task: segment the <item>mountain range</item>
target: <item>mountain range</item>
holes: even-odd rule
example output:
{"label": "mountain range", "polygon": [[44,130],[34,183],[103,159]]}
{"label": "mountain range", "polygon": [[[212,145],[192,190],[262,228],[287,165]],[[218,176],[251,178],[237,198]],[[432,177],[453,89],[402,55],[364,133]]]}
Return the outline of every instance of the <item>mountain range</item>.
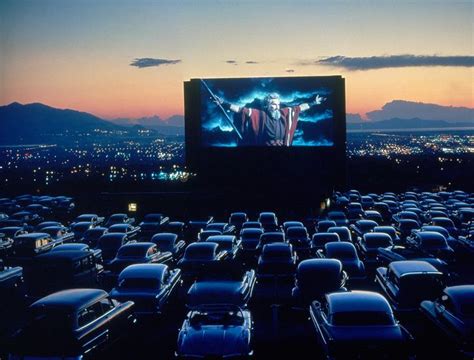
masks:
{"label": "mountain range", "polygon": [[[137,119],[130,119],[122,118],[110,120],[105,120],[91,114],[74,110],[54,108],[40,103],[22,104],[15,102],[8,105],[0,106],[0,144],[27,144],[45,142],[71,141],[71,137],[77,141],[92,140],[96,137],[108,136],[111,138],[119,136],[143,136],[143,130],[149,130],[146,135],[157,137],[164,135],[184,135],[184,116],[176,115],[164,120],[157,116],[145,117]],[[374,130],[440,128],[474,128],[474,109],[470,108],[445,106],[412,102],[400,100],[395,100],[384,105],[382,109],[367,113],[367,121],[358,114],[347,114],[347,130]],[[392,117],[383,117],[397,115]]]}

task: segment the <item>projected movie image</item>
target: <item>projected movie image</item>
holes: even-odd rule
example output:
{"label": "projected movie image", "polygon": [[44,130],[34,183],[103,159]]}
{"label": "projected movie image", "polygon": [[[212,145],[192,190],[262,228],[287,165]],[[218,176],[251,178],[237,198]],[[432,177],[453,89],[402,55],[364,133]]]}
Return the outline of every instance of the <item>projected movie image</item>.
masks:
{"label": "projected movie image", "polygon": [[336,91],[319,77],[301,77],[297,78],[256,78],[234,79],[200,79],[201,115],[201,137],[203,146],[212,147],[227,147],[250,146],[260,147],[271,146],[296,146],[329,147],[334,146],[334,107]]}

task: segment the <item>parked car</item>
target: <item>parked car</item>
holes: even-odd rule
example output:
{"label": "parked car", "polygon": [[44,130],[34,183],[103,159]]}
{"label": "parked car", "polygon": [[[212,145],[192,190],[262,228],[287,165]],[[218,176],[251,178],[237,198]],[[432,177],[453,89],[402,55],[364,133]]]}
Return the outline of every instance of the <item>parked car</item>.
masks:
{"label": "parked car", "polygon": [[183,258],[179,260],[177,265],[182,271],[183,280],[188,281],[193,281],[198,278],[202,277],[212,272],[213,268],[212,266],[215,262],[222,261],[226,256],[226,251],[218,251],[218,244],[213,242],[196,242],[188,245],[185,250]]}
{"label": "parked car", "polygon": [[340,238],[338,234],[334,232],[330,233],[324,232],[320,232],[322,233],[315,233],[312,238],[312,246],[313,252],[317,252],[317,250],[323,249],[325,245],[326,244],[332,242],[336,242],[340,241]]}
{"label": "parked car", "polygon": [[369,356],[380,359],[389,357],[396,359],[409,358],[413,341],[413,337],[395,318],[388,302],[383,296],[375,292],[361,291],[353,291],[351,292],[333,293],[327,294],[321,302],[315,301],[310,305],[310,316],[315,329],[317,338],[328,358],[364,358]]}
{"label": "parked car", "polygon": [[[315,228],[315,232],[318,233],[322,233],[327,232],[327,230],[331,227],[336,227],[337,225],[335,221],[331,220],[322,220],[318,221],[316,226]],[[344,226],[345,226],[349,223],[347,221]]]}
{"label": "parked car", "polygon": [[104,222],[104,217],[101,217],[96,214],[82,214],[78,216],[72,221],[71,225],[74,224],[81,222],[86,222],[91,223],[95,226],[98,226]]}
{"label": "parked car", "polygon": [[216,236],[211,236],[206,239],[206,242],[213,242],[218,244],[218,252],[224,251],[226,254],[226,260],[236,260],[240,253],[241,247],[241,241],[237,239],[235,235],[214,235]]}
{"label": "parked car", "polygon": [[364,234],[372,232],[375,227],[378,226],[378,223],[372,220],[361,219],[350,225],[350,229],[352,232],[352,238],[355,242],[356,241],[364,235]]}
{"label": "parked car", "polygon": [[108,267],[114,275],[118,276],[121,271],[128,266],[134,264],[144,264],[148,263],[150,264],[155,263],[166,264],[172,262],[172,256],[171,252],[161,252],[155,243],[149,242],[136,242],[122,245],[118,250],[114,259],[110,262]]}
{"label": "parked car", "polygon": [[261,234],[258,245],[257,246],[257,252],[261,252],[264,246],[268,244],[277,243],[286,243],[285,233],[278,231],[274,231],[276,232],[265,232]]}
{"label": "parked car", "polygon": [[215,222],[208,224],[205,228],[205,230],[215,230],[221,232],[222,235],[234,235],[236,230],[236,226],[227,223],[221,222]]}
{"label": "parked car", "polygon": [[430,256],[430,255],[441,259],[445,261],[449,264],[455,262],[455,255],[454,251],[448,244],[445,237],[441,233],[437,232],[425,231],[420,231],[418,232],[414,232],[411,236],[407,238],[407,245],[413,247]]}
{"label": "parked car", "polygon": [[417,311],[421,301],[426,300],[432,300],[439,296],[444,287],[444,283],[443,274],[430,264],[424,261],[406,260],[408,261],[396,261],[389,264],[388,268],[382,267],[377,268],[376,273],[376,281],[382,290],[382,294],[386,296],[394,310],[399,312],[406,311]]}
{"label": "parked car", "polygon": [[308,234],[306,227],[302,226],[289,226],[286,231],[287,235],[287,240],[293,247],[297,254],[300,259],[307,258],[311,256],[311,241]]}
{"label": "parked car", "polygon": [[201,305],[189,311],[180,329],[177,342],[176,356],[181,359],[198,359],[213,358],[218,359],[237,358],[241,359],[250,358],[253,354],[252,346],[253,342],[253,323],[250,311],[235,305],[229,304]]}
{"label": "parked car", "polygon": [[133,302],[120,303],[109,298],[106,291],[98,289],[71,289],[58,292],[47,296],[32,304],[28,310],[28,319],[26,325],[19,330],[13,335],[9,359],[23,359],[27,357],[59,357],[82,358],[85,354],[92,355],[97,350],[109,345],[120,337],[129,334],[135,321],[133,313]]}
{"label": "parked car", "polygon": [[135,218],[130,218],[127,214],[123,213],[118,213],[111,215],[107,221],[104,226],[108,228],[109,228],[113,225],[118,224],[132,224],[135,222]]}
{"label": "parked car", "polygon": [[318,250],[317,254],[319,258],[328,258],[337,259],[342,262],[343,269],[349,276],[349,280],[362,280],[366,278],[366,274],[365,267],[364,263],[359,259],[355,246],[351,243],[347,242],[330,242],[325,245],[323,250]]}
{"label": "parked car", "polygon": [[105,266],[108,266],[110,262],[114,259],[117,253],[121,246],[126,244],[130,242],[126,234],[120,233],[106,233],[99,238],[97,245],[98,249],[102,250],[102,255]]}
{"label": "parked car", "polygon": [[274,212],[261,212],[259,215],[258,220],[262,225],[263,228],[265,232],[270,232],[279,231],[280,229],[277,216]]}
{"label": "parked car", "polygon": [[434,300],[426,300],[421,302],[420,309],[427,319],[429,319],[442,335],[452,341],[467,357],[474,358],[474,324],[473,320],[474,316],[474,285],[459,285],[445,288],[442,295]]}
{"label": "parked car", "polygon": [[291,244],[278,242],[264,245],[258,261],[257,270],[257,275],[259,279],[278,277],[293,277],[296,267],[297,257],[295,252],[294,252]]}
{"label": "parked car", "polygon": [[71,224],[70,228],[73,233],[74,233],[75,241],[80,242],[83,238],[85,233],[89,230],[94,228],[95,227],[94,223],[90,222],[78,222]]}
{"label": "parked car", "polygon": [[85,231],[82,237],[79,241],[87,244],[92,247],[97,247],[98,241],[99,240],[101,236],[105,234],[107,230],[107,228],[100,226],[96,226],[98,227],[91,228]]}
{"label": "parked car", "polygon": [[2,299],[2,303],[11,308],[12,305],[16,303],[20,303],[24,300],[25,292],[23,272],[23,268],[18,266],[13,267],[5,266],[4,262],[0,258],[0,298]]}
{"label": "parked car", "polygon": [[247,221],[248,221],[248,217],[246,213],[244,212],[232,212],[229,218],[229,224],[235,226],[237,234],[238,233],[239,233],[242,228],[243,224]]}
{"label": "parked car", "polygon": [[336,259],[308,259],[300,262],[296,270],[295,285],[292,291],[292,297],[297,305],[307,307],[314,300],[322,299],[325,294],[340,291],[344,292],[348,290],[344,287],[347,280],[347,275],[343,270],[342,263]]}
{"label": "parked car", "polygon": [[[334,226],[349,226],[349,221],[347,218],[346,214],[342,211],[331,211],[327,213],[327,219],[328,221],[332,221],[336,222]],[[318,231],[321,231],[325,229],[323,229],[319,230],[319,222],[318,225]]]}
{"label": "parked car", "polygon": [[345,226],[338,226],[336,227],[332,227],[327,230],[327,232],[332,233],[336,233],[339,235],[340,241],[348,242],[352,242],[352,237],[349,228]]}
{"label": "parked car", "polygon": [[175,294],[180,284],[181,274],[181,270],[177,269],[171,270],[166,264],[135,264],[127,267],[121,272],[118,278],[117,286],[109,293],[111,297],[121,302],[129,301],[133,301],[135,305],[134,310],[135,314],[141,316],[145,316],[161,314]]}
{"label": "parked car", "polygon": [[70,251],[82,251],[86,252],[91,253],[93,254],[96,261],[96,266],[102,264],[103,262],[102,254],[102,250],[98,249],[94,249],[89,246],[88,244],[82,243],[70,243],[66,244],[62,244],[57,246],[52,249],[51,248],[51,252]]}
{"label": "parked car", "polygon": [[42,228],[41,232],[50,234],[53,239],[54,240],[62,242],[62,243],[69,242],[73,241],[75,237],[74,233],[69,231],[67,227],[59,225],[60,226],[49,226]]}
{"label": "parked car", "polygon": [[89,251],[77,250],[69,250],[67,251],[50,251],[35,258],[28,271],[25,275],[28,288],[28,295],[34,298],[37,298],[61,290],[72,288],[82,288],[80,287],[94,288],[99,286],[99,276],[103,269],[101,265],[97,266],[95,257],[93,253]]}
{"label": "parked car", "polygon": [[184,253],[185,247],[186,245],[184,240],[179,240],[178,234],[172,233],[158,233],[153,236],[150,241],[156,244],[160,252],[171,252],[174,263],[175,262],[179,261],[182,257]]}
{"label": "parked car", "polygon": [[365,265],[375,266],[378,262],[377,260],[378,248],[386,248],[392,246],[393,244],[391,236],[385,233],[371,232],[363,235],[356,245]]}
{"label": "parked car", "polygon": [[150,241],[151,237],[156,234],[162,232],[169,222],[169,217],[165,216],[160,213],[151,213],[144,216],[142,223],[141,221],[139,224],[140,229],[140,233],[139,237],[141,241]]}
{"label": "parked car", "polygon": [[14,240],[13,254],[9,257],[8,261],[10,264],[22,266],[24,268],[29,266],[35,257],[50,250],[55,246],[61,244],[62,242],[53,240],[49,234],[43,233],[29,233],[15,237]]}
{"label": "parked car", "polygon": [[108,228],[107,233],[121,233],[126,234],[128,239],[131,240],[135,239],[138,235],[140,228],[139,226],[134,226],[130,224],[126,223],[116,224],[112,225]]}

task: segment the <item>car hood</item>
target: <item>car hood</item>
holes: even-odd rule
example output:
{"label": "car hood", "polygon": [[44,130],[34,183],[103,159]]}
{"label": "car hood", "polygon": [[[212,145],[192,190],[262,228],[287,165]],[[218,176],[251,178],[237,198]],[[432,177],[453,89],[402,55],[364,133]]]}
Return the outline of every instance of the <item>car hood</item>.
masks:
{"label": "car hood", "polygon": [[183,355],[211,356],[215,355],[246,354],[250,352],[248,344],[250,343],[250,334],[241,326],[224,327],[223,325],[213,325],[211,326],[203,326],[198,329],[194,328],[189,329],[181,339],[179,346],[179,353]]}

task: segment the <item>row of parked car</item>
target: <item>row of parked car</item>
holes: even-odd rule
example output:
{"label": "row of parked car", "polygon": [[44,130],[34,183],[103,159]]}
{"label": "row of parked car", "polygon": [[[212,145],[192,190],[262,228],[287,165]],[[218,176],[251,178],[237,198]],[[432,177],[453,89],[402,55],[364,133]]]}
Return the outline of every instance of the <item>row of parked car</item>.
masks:
{"label": "row of parked car", "polygon": [[[285,304],[308,312],[321,345],[329,356],[358,352],[380,352],[401,355],[409,354],[413,337],[396,319],[400,314],[421,312],[456,341],[460,349],[468,354],[472,346],[473,284],[458,285],[456,276],[452,276],[462,248],[453,249],[453,254],[444,256],[438,245],[447,243],[446,235],[441,232],[413,228],[408,236],[402,235],[396,223],[379,223],[372,219],[360,218],[344,225],[336,224],[331,213],[348,211],[339,197],[350,197],[353,192],[335,195],[336,211],[332,209],[310,225],[297,221],[287,221],[280,225],[276,213],[262,212],[256,221],[250,221],[244,212],[232,213],[228,222],[215,222],[212,217],[186,222],[172,221],[160,214],[149,214],[137,228],[126,214],[114,214],[107,220],[94,214],[84,214],[72,220],[68,226],[74,236],[59,240],[46,233],[38,232],[13,235],[11,250],[3,252],[2,258],[6,265],[1,269],[2,291],[12,298],[19,293],[20,278],[26,278],[26,293],[29,297],[31,317],[29,323],[14,335],[9,348],[12,354],[22,354],[26,350],[37,355],[53,352],[70,355],[90,355],[133,327],[137,320],[158,315],[184,303],[189,310],[177,337],[176,355],[183,358],[204,357],[249,357],[253,355],[253,322],[251,313],[268,304]],[[350,291],[356,281],[366,282],[375,279],[379,293],[368,291]],[[399,255],[398,248],[424,255],[392,259],[387,253]],[[51,335],[62,339],[61,344],[51,348]],[[37,330],[51,327],[51,331],[36,336]],[[99,228],[96,239],[85,234]],[[59,330],[64,323],[69,324],[70,331]],[[288,296],[281,296],[285,287],[289,288]],[[472,196],[464,199],[472,206]],[[78,225],[86,231],[73,231]],[[109,231],[118,228],[124,231]]]}

